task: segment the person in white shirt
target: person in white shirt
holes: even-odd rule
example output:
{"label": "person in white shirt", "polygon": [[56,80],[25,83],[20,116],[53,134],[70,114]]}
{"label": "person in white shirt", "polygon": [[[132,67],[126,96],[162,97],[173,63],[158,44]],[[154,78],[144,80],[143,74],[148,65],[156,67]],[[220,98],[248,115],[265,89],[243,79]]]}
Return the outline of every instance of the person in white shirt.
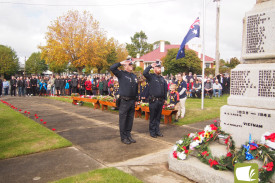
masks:
{"label": "person in white shirt", "polygon": [[220,97],[222,92],[222,85],[217,81],[219,80],[215,80],[215,84],[214,82],[213,87],[214,96],[217,97],[217,93],[218,93],[218,97]]}

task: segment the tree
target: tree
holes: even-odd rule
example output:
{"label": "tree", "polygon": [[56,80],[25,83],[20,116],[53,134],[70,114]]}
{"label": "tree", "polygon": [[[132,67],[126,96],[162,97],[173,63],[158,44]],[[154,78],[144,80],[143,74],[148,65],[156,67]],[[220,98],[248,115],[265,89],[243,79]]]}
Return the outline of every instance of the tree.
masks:
{"label": "tree", "polygon": [[36,52],[32,53],[30,57],[28,59],[25,64],[25,69],[27,73],[34,74],[41,74],[48,69],[48,67],[45,62],[45,60],[41,59],[41,53],[39,52]]}
{"label": "tree", "polygon": [[238,58],[234,57],[232,58],[231,58],[229,63],[225,64],[226,66],[232,69],[235,68],[239,63],[240,65],[240,60],[239,62]]}
{"label": "tree", "polygon": [[220,59],[220,68],[224,66],[225,66],[226,63],[224,59]]}
{"label": "tree", "polygon": [[147,35],[142,31],[138,32],[136,32],[132,38],[131,36],[131,44],[126,43],[126,48],[128,51],[129,55],[135,58],[136,58],[138,52],[140,55],[141,56],[147,53],[152,51],[153,49],[153,45],[148,43],[147,42]]}
{"label": "tree", "polygon": [[180,59],[176,60],[177,52],[178,54],[178,49],[169,49],[167,54],[162,60],[164,61],[165,73],[163,74],[171,74],[169,73],[176,74],[182,72],[186,72],[201,73],[201,61],[198,57],[195,51],[191,50],[185,50],[185,57],[184,57]]}
{"label": "tree", "polygon": [[102,70],[109,70],[110,66],[117,62],[119,62],[126,59],[128,55],[128,53],[124,45],[120,44],[119,43],[118,41],[113,38],[111,38],[105,44],[105,46],[106,54],[101,58],[101,62],[97,62],[93,65],[92,66],[96,67],[98,71],[98,73],[101,73]]}
{"label": "tree", "polygon": [[1,45],[0,46],[0,78],[3,78],[6,74],[8,75],[12,75],[16,73],[19,69],[19,61],[15,51],[11,48],[7,46]]}
{"label": "tree", "polygon": [[66,15],[59,17],[48,27],[48,31],[45,38],[47,42],[46,46],[42,46],[38,47],[42,50],[42,56],[48,64],[54,61],[56,66],[64,66],[64,64],[68,65],[69,63],[73,65],[77,70],[80,74],[85,66],[95,66],[98,62],[102,62],[105,55],[109,52],[106,48],[107,40],[105,32],[99,26],[99,22],[94,19],[92,15],[85,11],[81,14],[77,11],[69,11]]}
{"label": "tree", "polygon": [[48,65],[50,71],[54,73],[58,73],[59,74],[67,71],[68,69],[68,65],[65,63],[62,65],[57,64],[55,61],[51,61]]}

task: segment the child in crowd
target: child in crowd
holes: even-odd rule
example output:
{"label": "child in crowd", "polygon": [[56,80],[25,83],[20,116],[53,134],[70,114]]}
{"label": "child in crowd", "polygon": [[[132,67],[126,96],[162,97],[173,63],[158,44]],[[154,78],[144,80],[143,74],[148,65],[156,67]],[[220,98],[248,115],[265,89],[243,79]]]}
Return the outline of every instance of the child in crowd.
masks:
{"label": "child in crowd", "polygon": [[[170,91],[169,96],[170,104],[173,104],[175,106],[175,110],[179,110],[180,105],[179,100],[180,102],[179,94],[176,90],[176,86],[177,88],[176,84],[172,84],[171,86],[170,84]],[[175,118],[175,122],[178,122],[178,115],[176,115]]]}
{"label": "child in crowd", "polygon": [[66,80],[65,89],[65,95],[69,96],[67,95],[69,95],[69,91],[70,87],[68,80]]}
{"label": "child in crowd", "polygon": [[47,95],[50,96],[51,92],[51,86],[50,82],[48,82],[47,87]]}
{"label": "child in crowd", "polygon": [[40,87],[40,96],[45,95],[47,90],[47,84],[43,81],[45,80],[41,80],[40,85],[39,83]]}

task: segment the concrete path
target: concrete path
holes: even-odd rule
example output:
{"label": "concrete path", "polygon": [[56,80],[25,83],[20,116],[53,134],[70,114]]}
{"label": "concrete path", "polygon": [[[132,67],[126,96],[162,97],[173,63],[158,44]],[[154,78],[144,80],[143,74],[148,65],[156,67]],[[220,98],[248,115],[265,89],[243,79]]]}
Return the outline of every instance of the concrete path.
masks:
{"label": "concrete path", "polygon": [[[191,132],[202,130],[206,124],[211,124],[213,120],[205,122],[189,125],[178,126],[161,124],[160,128],[165,137],[155,139],[150,137],[148,132],[149,122],[143,119],[135,119],[132,133],[133,138],[137,140],[137,143],[129,145],[122,144],[120,141],[118,125],[118,114],[115,112],[108,112],[75,105],[42,97],[7,97],[2,99],[23,110],[31,111],[30,119],[35,120],[34,113],[48,123],[46,125],[40,124],[50,129],[55,128],[57,133],[73,143],[73,147],[13,158],[0,161],[0,182],[46,182],[51,181],[104,167],[116,167],[135,176],[145,182],[190,182],[186,178],[169,171],[167,167],[167,155],[174,143],[183,136]],[[41,121],[36,120],[39,124]]]}

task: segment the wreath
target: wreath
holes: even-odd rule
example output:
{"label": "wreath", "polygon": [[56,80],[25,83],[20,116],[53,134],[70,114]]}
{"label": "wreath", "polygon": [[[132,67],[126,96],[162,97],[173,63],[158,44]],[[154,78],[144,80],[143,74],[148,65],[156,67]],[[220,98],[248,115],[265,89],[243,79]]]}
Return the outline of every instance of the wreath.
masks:
{"label": "wreath", "polygon": [[[249,142],[244,145],[238,150],[236,149],[234,140],[233,140],[231,135],[221,130],[221,128],[213,124],[206,126],[203,131],[196,133],[191,133],[186,136],[184,136],[181,140],[177,141],[173,148],[173,157],[179,160],[185,160],[191,153],[196,155],[199,160],[204,163],[217,170],[225,170],[234,171],[234,167],[236,163],[240,163],[254,159],[257,159],[264,162],[263,167],[259,168],[259,182],[268,182],[274,173],[274,168],[275,152],[272,145],[275,145],[275,133],[270,133],[268,132],[263,135],[261,139],[261,144],[251,140],[251,135],[249,138]],[[209,147],[210,143],[215,141],[219,139],[223,141],[227,147],[227,154],[220,157],[213,157],[213,156]]]}

